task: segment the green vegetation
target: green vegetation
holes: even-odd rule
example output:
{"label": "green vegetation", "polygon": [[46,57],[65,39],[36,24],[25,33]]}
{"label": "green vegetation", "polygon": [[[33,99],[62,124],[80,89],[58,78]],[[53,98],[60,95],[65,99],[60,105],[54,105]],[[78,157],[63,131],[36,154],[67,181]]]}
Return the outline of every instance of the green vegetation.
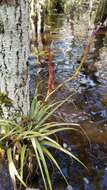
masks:
{"label": "green vegetation", "polygon": [[[0,151],[5,150],[7,156],[9,167],[10,176],[11,176],[14,188],[15,190],[17,185],[17,180],[15,179],[19,179],[20,185],[27,186],[27,182],[25,182],[24,173],[24,172],[27,167],[28,173],[32,171],[34,176],[34,174],[33,167],[31,163],[35,158],[38,167],[41,173],[44,184],[45,189],[48,190],[48,189],[52,190],[52,186],[47,164],[46,157],[56,166],[61,173],[67,184],[69,184],[68,183],[59,165],[54,157],[51,152],[51,149],[56,149],[75,159],[85,167],[83,163],[76,157],[70,152],[62,147],[59,143],[56,134],[57,133],[61,131],[70,130],[78,130],[70,126],[74,126],[78,124],[66,123],[61,123],[53,121],[53,117],[52,117],[55,112],[66,100],[65,100],[61,102],[57,102],[48,105],[45,101],[45,103],[40,100],[38,100],[38,96],[36,96],[33,101],[31,106],[31,110],[28,116],[24,116],[19,119],[19,118],[15,121],[2,118],[0,120]],[[36,176],[36,172],[35,170],[35,174]]]}

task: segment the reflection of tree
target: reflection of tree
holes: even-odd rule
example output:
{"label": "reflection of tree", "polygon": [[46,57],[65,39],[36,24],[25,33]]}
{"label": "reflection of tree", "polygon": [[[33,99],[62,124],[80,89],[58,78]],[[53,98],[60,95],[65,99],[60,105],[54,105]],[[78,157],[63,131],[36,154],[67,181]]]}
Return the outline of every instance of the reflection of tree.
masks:
{"label": "reflection of tree", "polygon": [[95,24],[98,24],[96,23],[100,22],[104,23],[107,18],[107,0],[100,0],[100,1],[97,11],[95,20]]}
{"label": "reflection of tree", "polygon": [[2,27],[2,31],[0,28],[0,90],[1,92],[5,92],[13,101],[14,107],[20,111],[26,114],[27,113],[29,108],[29,104],[27,74],[27,69],[26,62],[28,57],[29,51],[29,35],[28,31],[29,27],[29,1],[19,0],[16,5],[15,1],[7,1],[0,4],[0,26]]}
{"label": "reflection of tree", "polygon": [[96,37],[95,45],[94,58],[94,62],[96,62],[96,61],[99,57],[99,53],[100,49],[104,46],[103,42],[104,36],[105,38],[105,33],[104,29],[103,29],[99,31]]}
{"label": "reflection of tree", "polygon": [[[102,48],[104,47],[104,41],[105,35],[106,33],[104,28],[101,28],[99,32],[97,33],[94,44],[93,43],[94,49],[94,51],[91,51],[89,54],[87,62],[84,66],[84,73],[90,77],[95,83],[99,83],[99,81],[97,80],[99,80],[96,74],[97,70],[100,72],[100,70],[98,70],[98,61],[100,60],[101,63],[101,53],[100,53]],[[101,69],[103,72],[103,67],[106,65],[102,65],[102,69]],[[103,61],[102,64],[104,64]]]}

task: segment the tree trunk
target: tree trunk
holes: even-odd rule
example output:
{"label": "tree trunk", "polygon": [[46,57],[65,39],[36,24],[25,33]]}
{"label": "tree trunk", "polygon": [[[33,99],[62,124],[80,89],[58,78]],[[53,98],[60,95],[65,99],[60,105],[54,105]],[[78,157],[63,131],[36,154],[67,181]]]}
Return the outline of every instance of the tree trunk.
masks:
{"label": "tree trunk", "polygon": [[29,52],[29,1],[27,0],[1,0],[0,3],[0,90],[1,92],[5,92],[8,96],[10,98],[13,100],[14,108],[19,111],[23,114],[27,114],[29,110],[29,95],[28,82],[27,65],[26,63],[28,58]]}
{"label": "tree trunk", "polygon": [[96,14],[95,23],[96,25],[99,21],[100,22],[104,23],[107,18],[107,0],[100,0],[98,8]]}

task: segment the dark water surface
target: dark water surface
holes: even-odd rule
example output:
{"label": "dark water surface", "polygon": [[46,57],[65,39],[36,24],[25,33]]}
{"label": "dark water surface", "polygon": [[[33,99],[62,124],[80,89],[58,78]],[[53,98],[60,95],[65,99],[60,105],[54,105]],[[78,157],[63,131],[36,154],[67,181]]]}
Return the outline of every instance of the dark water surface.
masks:
{"label": "dark water surface", "polygon": [[[106,28],[102,28],[98,33],[96,38],[93,43],[91,47],[90,52],[86,61],[86,65],[81,71],[78,77],[74,80],[68,82],[59,90],[55,93],[54,98],[57,100],[61,99],[65,99],[69,94],[75,93],[71,99],[59,110],[56,117],[66,122],[72,122],[79,123],[82,129],[78,129],[82,132],[82,135],[78,133],[70,132],[66,134],[61,133],[61,139],[64,146],[71,151],[85,163],[89,171],[88,171],[75,162],[70,160],[63,155],[57,155],[61,164],[63,171],[69,182],[71,186],[67,190],[107,190],[107,32]],[[46,91],[48,76],[47,68],[46,64],[48,63],[46,54],[45,53],[49,48],[53,56],[52,61],[55,68],[55,87],[67,79],[74,74],[79,65],[79,61],[83,53],[83,50],[94,27],[90,19],[90,10],[86,5],[80,9],[83,9],[76,13],[73,11],[68,15],[59,14],[54,14],[48,19],[47,17],[46,21],[45,32],[41,36],[42,47],[40,47],[40,41],[38,44],[39,53],[42,52],[39,59],[44,68],[41,68],[37,65],[35,69],[30,68],[31,81],[30,79],[31,91],[32,96],[36,85],[35,78],[36,74],[36,81],[43,81],[43,87],[39,90],[46,95]],[[66,188],[65,184],[64,184],[60,175],[56,170],[55,176],[57,177],[52,178],[54,185],[55,190],[65,190]]]}

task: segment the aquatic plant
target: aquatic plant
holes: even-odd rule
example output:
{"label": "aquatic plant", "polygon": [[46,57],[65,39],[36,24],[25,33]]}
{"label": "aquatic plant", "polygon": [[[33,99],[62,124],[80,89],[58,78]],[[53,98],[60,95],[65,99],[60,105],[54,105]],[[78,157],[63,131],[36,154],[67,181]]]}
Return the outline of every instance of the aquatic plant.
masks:
{"label": "aquatic plant", "polygon": [[55,67],[54,63],[52,63],[53,56],[51,50],[49,50],[49,54],[48,63],[48,90],[47,95],[51,93],[54,89],[56,87],[54,87],[55,73]]}
{"label": "aquatic plant", "polygon": [[[72,126],[78,126],[78,124],[72,123],[61,123],[53,121],[52,117],[55,112],[66,100],[65,100],[61,102],[57,102],[50,104],[45,103],[40,100],[38,100],[38,95],[32,100],[31,110],[28,116],[25,116],[21,117],[21,119],[17,121],[6,119],[1,118],[0,121],[0,151],[1,153],[4,149],[7,156],[7,157],[9,168],[10,175],[13,183],[14,189],[15,190],[17,189],[17,183],[16,178],[20,183],[20,185],[27,187],[27,185],[25,181],[25,176],[24,172],[26,168],[34,173],[32,165],[32,160],[34,160],[35,159],[43,179],[45,190],[52,190],[52,186],[49,172],[48,170],[47,161],[46,157],[54,164],[61,173],[67,184],[69,184],[68,183],[59,165],[51,152],[51,149],[56,149],[75,159],[76,160],[85,167],[85,165],[74,155],[66,149],[61,145],[59,143],[56,137],[56,133],[67,130],[78,130],[70,126],[74,125]],[[36,176],[36,172],[35,170],[35,174]]]}

